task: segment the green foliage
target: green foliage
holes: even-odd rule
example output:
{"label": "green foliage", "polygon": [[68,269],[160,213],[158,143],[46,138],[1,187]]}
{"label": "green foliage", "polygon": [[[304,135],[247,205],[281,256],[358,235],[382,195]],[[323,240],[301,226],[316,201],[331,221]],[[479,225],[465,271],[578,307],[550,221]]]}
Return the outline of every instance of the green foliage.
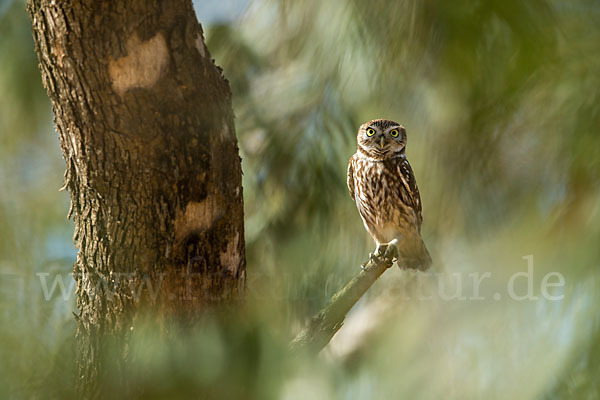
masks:
{"label": "green foliage", "polygon": [[[146,397],[255,398],[518,398],[599,398],[597,379],[600,369],[599,282],[600,200],[600,5],[593,0],[383,1],[262,0],[253,3],[239,20],[205,26],[208,47],[231,83],[243,164],[248,262],[248,306],[243,317],[210,320],[201,331],[184,332],[170,343],[139,326],[135,343],[136,367],[127,372],[134,393],[144,387]],[[49,272],[49,285],[56,273],[68,278],[75,253],[70,242],[72,225],[65,220],[68,196],[57,192],[64,168],[50,120],[48,101],[41,87],[24,4],[16,1],[0,15],[0,233],[0,393],[12,393],[16,398],[71,397],[73,300],[65,301],[57,293],[46,301],[36,272]],[[324,353],[318,357],[302,354],[292,358],[285,352],[287,341],[359,267],[373,247],[345,187],[346,162],[355,149],[355,133],[361,122],[380,117],[401,121],[408,130],[408,152],[424,202],[424,235],[441,275],[428,276],[389,270],[371,290]],[[513,273],[526,271],[528,254],[534,255],[534,300],[507,299],[506,286]],[[479,287],[483,300],[445,300],[438,287],[442,281],[448,294],[458,291],[458,275],[466,297],[475,297],[471,273],[491,272]],[[544,300],[540,287],[545,273],[561,272],[566,285],[551,293],[564,295],[563,300]],[[515,292],[524,293],[528,289],[521,279]],[[426,301],[418,293],[432,294]]]}

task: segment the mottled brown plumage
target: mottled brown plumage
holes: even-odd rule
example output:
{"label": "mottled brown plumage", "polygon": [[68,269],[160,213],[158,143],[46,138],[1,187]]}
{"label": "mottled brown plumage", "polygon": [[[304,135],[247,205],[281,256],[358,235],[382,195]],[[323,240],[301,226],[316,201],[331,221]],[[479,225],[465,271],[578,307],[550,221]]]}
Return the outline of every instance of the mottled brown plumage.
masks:
{"label": "mottled brown plumage", "polygon": [[357,137],[357,151],[349,160],[347,182],[351,197],[355,201],[365,227],[377,244],[376,255],[380,255],[385,244],[385,256],[394,251],[408,268],[425,269],[431,264],[431,259],[420,235],[422,220],[422,209],[420,196],[412,169],[405,155],[406,139],[406,131],[404,127],[393,121],[378,119],[367,122],[360,127]]}

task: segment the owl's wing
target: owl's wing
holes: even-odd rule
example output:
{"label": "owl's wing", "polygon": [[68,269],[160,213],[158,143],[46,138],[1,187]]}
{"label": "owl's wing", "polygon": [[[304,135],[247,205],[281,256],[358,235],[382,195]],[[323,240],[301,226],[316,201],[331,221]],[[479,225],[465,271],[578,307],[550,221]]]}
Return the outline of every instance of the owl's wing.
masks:
{"label": "owl's wing", "polygon": [[354,156],[352,156],[349,161],[348,165],[347,176],[347,184],[352,200],[356,200],[355,199],[354,174],[353,165]]}
{"label": "owl's wing", "polygon": [[407,159],[405,159],[400,163],[398,165],[398,171],[402,179],[403,184],[410,198],[411,204],[417,215],[419,226],[421,225],[423,219],[422,216],[422,207],[420,195],[417,185],[415,177],[411,167]]}

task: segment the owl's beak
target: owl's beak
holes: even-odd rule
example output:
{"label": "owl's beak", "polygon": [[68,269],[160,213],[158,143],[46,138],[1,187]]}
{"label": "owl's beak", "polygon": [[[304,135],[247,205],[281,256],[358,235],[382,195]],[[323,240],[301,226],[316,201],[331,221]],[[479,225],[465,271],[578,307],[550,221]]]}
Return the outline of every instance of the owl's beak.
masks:
{"label": "owl's beak", "polygon": [[382,136],[380,142],[380,148],[383,149],[385,144],[385,138],[386,137]]}

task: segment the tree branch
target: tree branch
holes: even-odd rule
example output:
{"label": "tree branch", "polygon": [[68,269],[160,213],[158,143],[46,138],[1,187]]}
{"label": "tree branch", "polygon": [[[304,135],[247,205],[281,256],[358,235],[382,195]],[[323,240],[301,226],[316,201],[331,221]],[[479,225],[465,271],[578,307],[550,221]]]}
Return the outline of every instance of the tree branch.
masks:
{"label": "tree branch", "polygon": [[368,262],[363,270],[354,277],[341,289],[332,297],[328,305],[312,318],[308,326],[295,337],[290,346],[294,350],[305,348],[311,348],[318,352],[327,345],[333,336],[342,326],[346,315],[350,310],[371,286],[393,263],[392,258],[380,258],[379,260],[372,258]]}

